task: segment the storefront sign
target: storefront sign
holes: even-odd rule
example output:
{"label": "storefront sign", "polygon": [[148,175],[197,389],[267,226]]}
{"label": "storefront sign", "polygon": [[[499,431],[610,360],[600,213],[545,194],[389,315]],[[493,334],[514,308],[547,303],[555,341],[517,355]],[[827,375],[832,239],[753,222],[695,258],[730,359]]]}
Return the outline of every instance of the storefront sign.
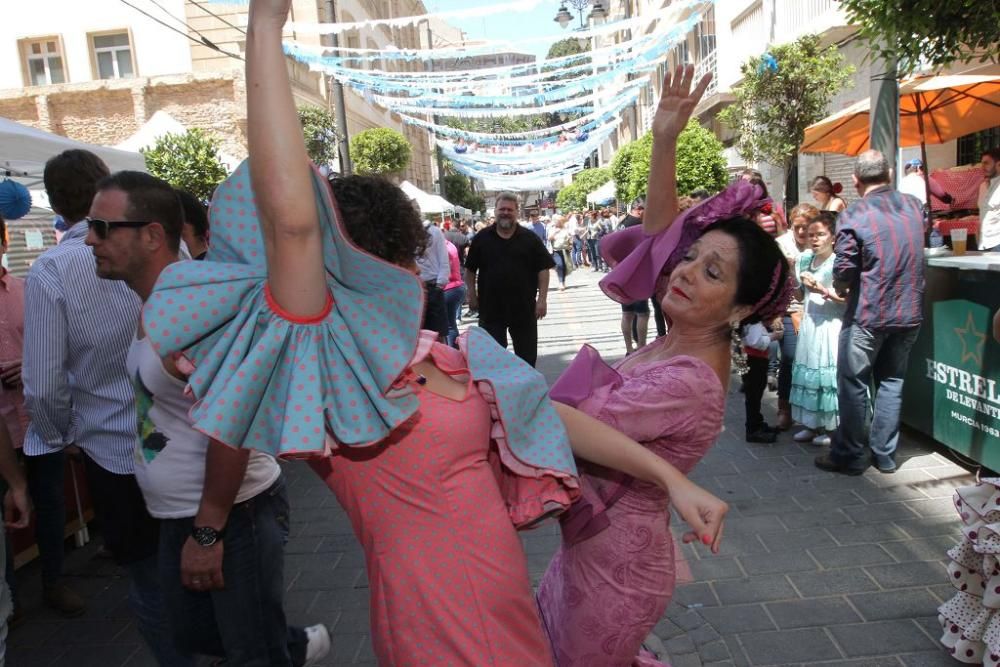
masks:
{"label": "storefront sign", "polygon": [[925,371],[923,381],[933,383],[933,438],[962,451],[983,444],[985,438],[1000,438],[1000,370],[995,353],[989,354],[996,345],[990,338],[992,314],[987,307],[967,300],[950,300],[933,304],[933,346],[922,350],[926,354],[924,359],[912,359],[911,363],[922,363]]}

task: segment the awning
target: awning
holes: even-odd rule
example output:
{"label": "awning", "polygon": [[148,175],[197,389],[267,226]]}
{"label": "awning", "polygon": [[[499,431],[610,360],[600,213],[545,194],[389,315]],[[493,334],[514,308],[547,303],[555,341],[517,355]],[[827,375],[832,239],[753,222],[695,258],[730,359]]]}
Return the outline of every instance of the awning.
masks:
{"label": "awning", "polygon": [[128,170],[146,171],[144,158],[139,153],[85,143],[30,127],[5,118],[0,117],[0,170],[9,171],[11,176],[30,187],[41,184],[45,163],[51,158],[66,150],[73,149],[83,149],[94,153],[104,160],[111,171]]}
{"label": "awning", "polygon": [[[138,152],[142,149],[153,147],[157,140],[168,134],[183,134],[187,132],[188,128],[162,109],[155,112],[137,132],[124,141],[116,145],[117,149]],[[218,154],[221,161],[229,172],[233,171],[242,161],[219,150]]]}
{"label": "awning", "polygon": [[[973,75],[951,75],[915,77],[900,84],[899,146],[904,147],[917,146],[923,143],[941,144],[968,134],[1000,125],[1000,66],[985,68],[985,73]],[[870,100],[863,100],[807,128],[800,151],[804,153],[836,153],[856,155],[869,148]]]}
{"label": "awning", "polygon": [[422,214],[441,214],[455,211],[455,206],[450,203],[441,196],[425,192],[405,179],[399,186],[407,196],[416,203]]}
{"label": "awning", "polygon": [[613,180],[610,180],[586,196],[587,203],[599,205],[605,205],[616,199],[616,187]]}

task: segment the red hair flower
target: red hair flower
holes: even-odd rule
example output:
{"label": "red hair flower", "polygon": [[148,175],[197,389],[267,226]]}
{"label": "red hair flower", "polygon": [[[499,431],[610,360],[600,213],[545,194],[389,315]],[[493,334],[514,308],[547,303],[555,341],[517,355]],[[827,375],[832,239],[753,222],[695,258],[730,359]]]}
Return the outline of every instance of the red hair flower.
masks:
{"label": "red hair flower", "polygon": [[760,210],[763,214],[767,215],[771,215],[773,211],[772,203],[768,202],[763,205]]}
{"label": "red hair flower", "polygon": [[833,193],[837,195],[838,195],[843,191],[843,187],[841,183],[837,182],[833,184]]}

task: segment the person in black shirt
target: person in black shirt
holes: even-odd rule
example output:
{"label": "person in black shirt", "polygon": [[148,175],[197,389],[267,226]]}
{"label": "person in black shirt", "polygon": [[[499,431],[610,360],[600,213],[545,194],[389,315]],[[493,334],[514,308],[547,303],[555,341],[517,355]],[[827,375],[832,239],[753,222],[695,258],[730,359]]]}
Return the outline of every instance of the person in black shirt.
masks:
{"label": "person in black shirt", "polygon": [[496,222],[478,233],[472,240],[465,262],[466,282],[469,288],[469,308],[479,312],[479,325],[494,337],[501,346],[508,346],[507,331],[509,331],[515,354],[534,367],[537,357],[537,320],[546,316],[549,270],[554,267],[554,262],[539,237],[532,231],[518,225],[518,200],[513,193],[501,193],[497,198],[495,209]]}

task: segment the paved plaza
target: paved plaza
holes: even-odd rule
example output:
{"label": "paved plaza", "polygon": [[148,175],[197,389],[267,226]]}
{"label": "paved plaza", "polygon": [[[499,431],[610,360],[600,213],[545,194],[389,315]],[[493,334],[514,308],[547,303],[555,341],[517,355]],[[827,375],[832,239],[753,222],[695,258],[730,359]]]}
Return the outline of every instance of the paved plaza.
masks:
{"label": "paved plaza", "polygon": [[[727,407],[725,433],[691,477],[731,504],[721,554],[714,556],[700,548],[682,547],[681,579],[672,604],[648,643],[675,667],[707,665],[905,665],[909,667],[957,664],[939,648],[936,607],[952,593],[943,565],[946,549],[954,543],[959,525],[950,498],[954,486],[972,482],[974,476],[926,442],[904,437],[900,471],[886,476],[872,469],[858,478],[821,473],[811,465],[818,448],[794,443],[786,433],[772,446],[743,442],[743,403],[734,383]],[[329,491],[304,464],[285,464],[292,502],[292,536],[286,550],[287,611],[291,621],[304,624],[323,622],[333,631],[334,649],[323,665],[375,665],[368,633],[367,588],[363,557],[346,518]],[[88,612],[78,619],[63,620],[42,606],[37,562],[18,572],[27,621],[9,637],[8,664],[12,667],[52,665],[79,667],[144,666],[156,664],[142,645],[126,604],[126,581],[122,571],[97,551],[99,539],[69,555],[67,567],[73,586],[88,598]],[[596,274],[585,268],[569,277],[566,292],[553,291],[540,332],[539,368],[551,382],[583,343],[591,343],[610,359],[625,352],[619,329],[619,307],[600,293]],[[537,581],[559,541],[557,523],[522,535],[533,578]],[[770,416],[774,411],[774,393],[768,395]]]}

